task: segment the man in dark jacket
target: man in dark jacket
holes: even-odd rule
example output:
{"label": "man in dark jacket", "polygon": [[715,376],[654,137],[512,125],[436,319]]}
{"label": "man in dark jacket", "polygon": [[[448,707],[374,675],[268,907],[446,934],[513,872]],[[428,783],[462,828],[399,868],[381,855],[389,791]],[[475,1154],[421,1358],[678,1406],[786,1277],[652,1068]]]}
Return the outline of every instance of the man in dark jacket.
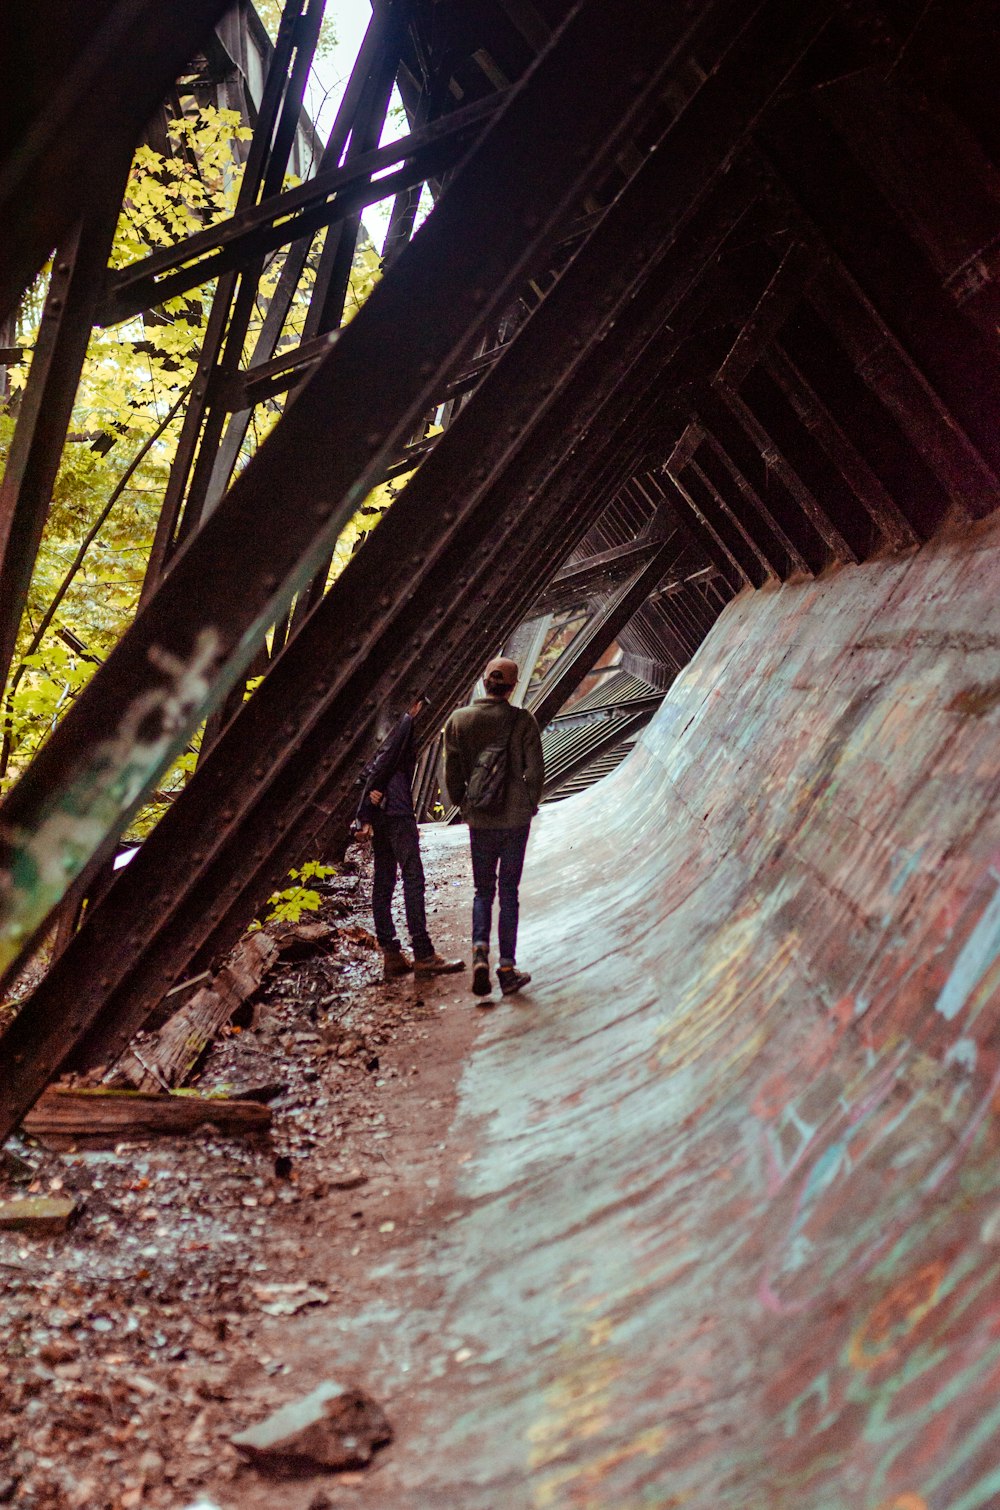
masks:
{"label": "man in dark jacket", "polygon": [[[419,831],[411,798],[416,759],[414,723],[425,703],[421,698],[404,714],[371,763],[357,815],[357,836],[372,838],[374,862],[372,905],[376,936],[383,952],[384,978],[386,982],[412,970],[418,976],[456,972],[464,968],[464,960],[446,960],[436,953],[427,929],[425,902],[425,881],[419,846]],[[398,871],[402,872],[405,913],[414,957],[412,963],[403,952],[392,918],[392,901]]]}
{"label": "man in dark jacket", "polygon": [[[509,703],[519,675],[516,663],[504,657],[491,660],[484,674],[486,696],[452,714],[445,727],[445,782],[452,802],[461,805],[462,820],[469,824],[475,895],[473,910],[473,992],[485,998],[490,992],[489,957],[492,905],[499,884],[499,950],[498,979],[503,995],[513,994],[529,983],[531,976],[516,969],[515,955],[519,908],[519,885],[531,820],[538,810],[544,774],[540,732],[531,713]],[[506,778],[489,811],[475,808],[467,799],[467,789],[480,757],[490,760],[498,747],[506,749]]]}

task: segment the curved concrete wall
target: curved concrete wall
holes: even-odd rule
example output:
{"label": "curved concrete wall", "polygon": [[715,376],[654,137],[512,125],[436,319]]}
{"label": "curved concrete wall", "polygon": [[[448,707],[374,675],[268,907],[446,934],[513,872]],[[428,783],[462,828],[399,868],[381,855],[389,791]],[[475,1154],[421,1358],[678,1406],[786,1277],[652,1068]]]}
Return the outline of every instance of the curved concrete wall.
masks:
{"label": "curved concrete wall", "polygon": [[[531,998],[492,1017],[464,1074],[459,1132],[476,1150],[464,1169],[462,1212],[438,1242],[427,1324],[435,1340],[413,1354],[420,1429],[385,1468],[380,1504],[480,1507],[696,1507],[705,1510],[967,1510],[1000,1504],[1000,627],[1000,531],[995,528],[912,555],[834,573],[825,581],[742,597],[729,607],[631,758],[605,783],[544,813],[533,836],[523,894],[522,961],[537,977]],[[460,1346],[463,1367],[430,1367],[431,1352]]]}

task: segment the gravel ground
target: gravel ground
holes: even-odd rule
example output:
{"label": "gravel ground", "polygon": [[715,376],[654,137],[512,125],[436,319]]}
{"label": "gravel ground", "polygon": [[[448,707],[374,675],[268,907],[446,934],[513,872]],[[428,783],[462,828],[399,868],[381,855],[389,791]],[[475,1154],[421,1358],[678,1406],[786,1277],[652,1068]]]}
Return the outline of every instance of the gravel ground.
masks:
{"label": "gravel ground", "polygon": [[[208,1126],[192,1137],[54,1153],[22,1140],[6,1145],[31,1166],[0,1178],[0,1195],[74,1193],[80,1216],[67,1234],[51,1238],[0,1235],[0,1503],[46,1510],[116,1510],[208,1504],[240,1505],[237,1475],[247,1476],[228,1438],[294,1394],[295,1359],[281,1345],[288,1318],[350,1307],[371,1282],[372,1256],[408,1218],[407,1159],[419,1121],[447,1122],[449,1086],[435,1081],[444,1037],[470,1039],[481,1016],[470,1009],[467,974],[423,984],[380,985],[381,957],[370,934],[368,855],[354,857],[360,871],[328,878],[319,919],[336,925],[335,946],[302,961],[278,963],[245,1013],[212,1048],[195,1088],[233,1093],[276,1085],[273,1131],[267,1142],[224,1138]],[[428,865],[428,905],[436,940],[456,951],[468,896],[464,858],[452,849]],[[410,1130],[402,1135],[394,1107],[410,1107]],[[333,1504],[321,1488],[306,1504]],[[421,1185],[426,1179],[426,1148],[421,1151]]]}

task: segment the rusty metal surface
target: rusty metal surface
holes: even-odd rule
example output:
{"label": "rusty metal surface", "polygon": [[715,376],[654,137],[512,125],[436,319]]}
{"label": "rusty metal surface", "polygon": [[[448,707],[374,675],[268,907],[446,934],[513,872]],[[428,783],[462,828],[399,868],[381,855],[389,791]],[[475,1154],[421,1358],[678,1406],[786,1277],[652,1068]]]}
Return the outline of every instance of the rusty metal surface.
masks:
{"label": "rusty metal surface", "polygon": [[[582,5],[521,92],[513,94],[427,224],[394,265],[204,526],[4,804],[5,875],[0,894],[0,969],[19,953],[77,873],[107,852],[110,829],[123,827],[139,798],[249,663],[265,631],[324,560],[343,526],[423,415],[435,392],[457,371],[478,334],[509,300],[547,234],[560,223],[643,111],[689,30],[674,17],[646,13],[642,26],[624,27],[635,67],[654,57],[641,82],[629,72],[595,95],[588,82],[600,65],[614,18],[606,6]],[[561,140],[544,136],[545,119],[572,117],[578,134],[572,155]],[[388,339],[397,342],[394,364],[384,369],[378,360]],[[528,179],[520,167],[530,148],[533,172]],[[771,0],[776,22],[788,0]],[[247,544],[246,517],[254,518],[253,538]],[[248,550],[257,566],[246,571]]]}
{"label": "rusty metal surface", "polygon": [[[383,1394],[398,1392],[419,1424],[361,1496],[383,1507],[446,1504],[469,1510],[686,1506],[688,1510],[971,1510],[1000,1503],[1000,1128],[1000,853],[999,527],[907,556],[740,598],[729,606],[628,761],[605,782],[541,815],[528,852],[520,958],[537,976],[529,997],[493,1015],[466,1069],[454,1143],[472,1148],[448,1223],[418,1236],[386,1266],[418,1305],[361,1316],[337,1336],[338,1364],[377,1359]],[[461,831],[435,831],[429,844],[463,844]]]}

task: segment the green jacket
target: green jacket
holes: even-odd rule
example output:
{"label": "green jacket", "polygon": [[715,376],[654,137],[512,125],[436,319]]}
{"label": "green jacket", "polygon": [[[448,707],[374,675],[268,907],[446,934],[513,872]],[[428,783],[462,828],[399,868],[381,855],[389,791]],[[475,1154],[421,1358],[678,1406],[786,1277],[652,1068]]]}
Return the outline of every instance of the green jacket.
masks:
{"label": "green jacket", "polygon": [[[499,699],[481,698],[451,714],[445,728],[445,781],[450,801],[462,807],[462,819],[473,827],[492,828],[514,828],[526,826],[537,811],[542,790],[544,771],[541,740],[537,724],[530,712]],[[491,814],[468,810],[462,805],[468,780],[478,755],[488,745],[501,743],[510,730],[505,798],[501,808]]]}

